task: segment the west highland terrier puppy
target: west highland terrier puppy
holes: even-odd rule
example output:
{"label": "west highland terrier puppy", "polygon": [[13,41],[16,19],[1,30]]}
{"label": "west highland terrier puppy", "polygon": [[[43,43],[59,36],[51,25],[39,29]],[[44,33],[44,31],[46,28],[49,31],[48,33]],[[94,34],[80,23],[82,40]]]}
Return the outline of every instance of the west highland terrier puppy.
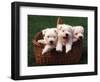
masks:
{"label": "west highland terrier puppy", "polygon": [[72,48],[72,26],[70,25],[63,24],[59,24],[57,25],[58,39],[56,47],[56,51],[60,51],[61,53],[63,50],[63,46],[65,46],[66,50],[65,52],[68,53]]}
{"label": "west highland terrier puppy", "polygon": [[44,37],[42,38],[44,39],[38,40],[39,43],[44,44],[45,44],[45,46],[42,52],[42,54],[44,54],[52,49],[56,47],[57,39],[57,29],[55,28],[49,28],[42,30],[42,33]]}
{"label": "west highland terrier puppy", "polygon": [[83,39],[84,35],[83,37],[84,32],[84,28],[81,26],[73,26],[73,42],[75,42],[81,39]]}

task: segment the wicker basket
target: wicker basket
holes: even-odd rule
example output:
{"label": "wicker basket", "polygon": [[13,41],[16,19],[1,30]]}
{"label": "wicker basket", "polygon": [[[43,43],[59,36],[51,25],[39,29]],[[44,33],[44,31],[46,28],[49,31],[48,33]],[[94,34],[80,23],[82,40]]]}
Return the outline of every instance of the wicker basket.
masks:
{"label": "wicker basket", "polygon": [[38,32],[35,37],[34,37],[32,41],[33,45],[34,54],[35,56],[35,60],[36,62],[35,63],[39,65],[54,65],[61,64],[59,65],[66,64],[78,64],[80,60],[82,49],[82,40],[75,42],[72,47],[72,50],[70,51],[66,54],[65,52],[65,48],[63,46],[63,52],[58,52],[54,49],[49,52],[48,52],[43,55],[41,54],[42,52],[43,47],[44,49],[44,45],[38,43],[37,40],[40,40],[42,37],[43,39],[42,32]]}

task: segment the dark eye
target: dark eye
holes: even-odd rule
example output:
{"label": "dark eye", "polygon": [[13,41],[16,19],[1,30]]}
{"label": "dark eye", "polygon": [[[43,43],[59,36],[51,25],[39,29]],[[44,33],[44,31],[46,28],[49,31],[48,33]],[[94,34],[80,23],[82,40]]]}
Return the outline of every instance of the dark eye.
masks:
{"label": "dark eye", "polygon": [[61,31],[64,32],[64,30]]}
{"label": "dark eye", "polygon": [[55,35],[54,38],[56,38]]}
{"label": "dark eye", "polygon": [[51,36],[46,36],[49,38]]}
{"label": "dark eye", "polygon": [[76,36],[78,33],[75,33]]}

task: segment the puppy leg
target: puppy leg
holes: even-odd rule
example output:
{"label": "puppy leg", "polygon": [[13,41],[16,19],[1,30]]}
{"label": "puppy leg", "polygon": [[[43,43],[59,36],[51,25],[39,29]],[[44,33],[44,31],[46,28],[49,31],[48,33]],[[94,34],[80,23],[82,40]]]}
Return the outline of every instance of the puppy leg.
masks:
{"label": "puppy leg", "polygon": [[72,48],[72,39],[70,39],[68,43],[66,45],[66,53],[68,53]]}
{"label": "puppy leg", "polygon": [[63,46],[61,42],[58,42],[56,46],[56,51],[58,51],[62,52],[62,46]]}
{"label": "puppy leg", "polygon": [[45,44],[45,42],[42,38],[42,40],[38,40],[38,43]]}
{"label": "puppy leg", "polygon": [[48,45],[46,45],[43,50],[42,53],[43,54],[44,54],[50,50],[52,49],[52,47]]}
{"label": "puppy leg", "polygon": [[66,44],[66,53],[67,53],[71,50],[72,46],[70,44]]}

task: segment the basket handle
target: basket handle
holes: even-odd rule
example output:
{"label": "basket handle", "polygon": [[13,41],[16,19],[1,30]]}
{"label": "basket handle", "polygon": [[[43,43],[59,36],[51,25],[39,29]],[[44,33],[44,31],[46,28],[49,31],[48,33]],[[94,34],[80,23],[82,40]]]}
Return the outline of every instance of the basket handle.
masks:
{"label": "basket handle", "polygon": [[41,47],[41,43],[40,45],[36,40],[32,40],[33,45],[40,47]]}
{"label": "basket handle", "polygon": [[38,32],[34,37],[32,40],[33,45],[40,47],[42,47],[42,45],[36,41],[42,36],[42,32]]}
{"label": "basket handle", "polygon": [[61,24],[63,24],[63,21],[60,16],[59,18],[58,16],[56,25]]}

